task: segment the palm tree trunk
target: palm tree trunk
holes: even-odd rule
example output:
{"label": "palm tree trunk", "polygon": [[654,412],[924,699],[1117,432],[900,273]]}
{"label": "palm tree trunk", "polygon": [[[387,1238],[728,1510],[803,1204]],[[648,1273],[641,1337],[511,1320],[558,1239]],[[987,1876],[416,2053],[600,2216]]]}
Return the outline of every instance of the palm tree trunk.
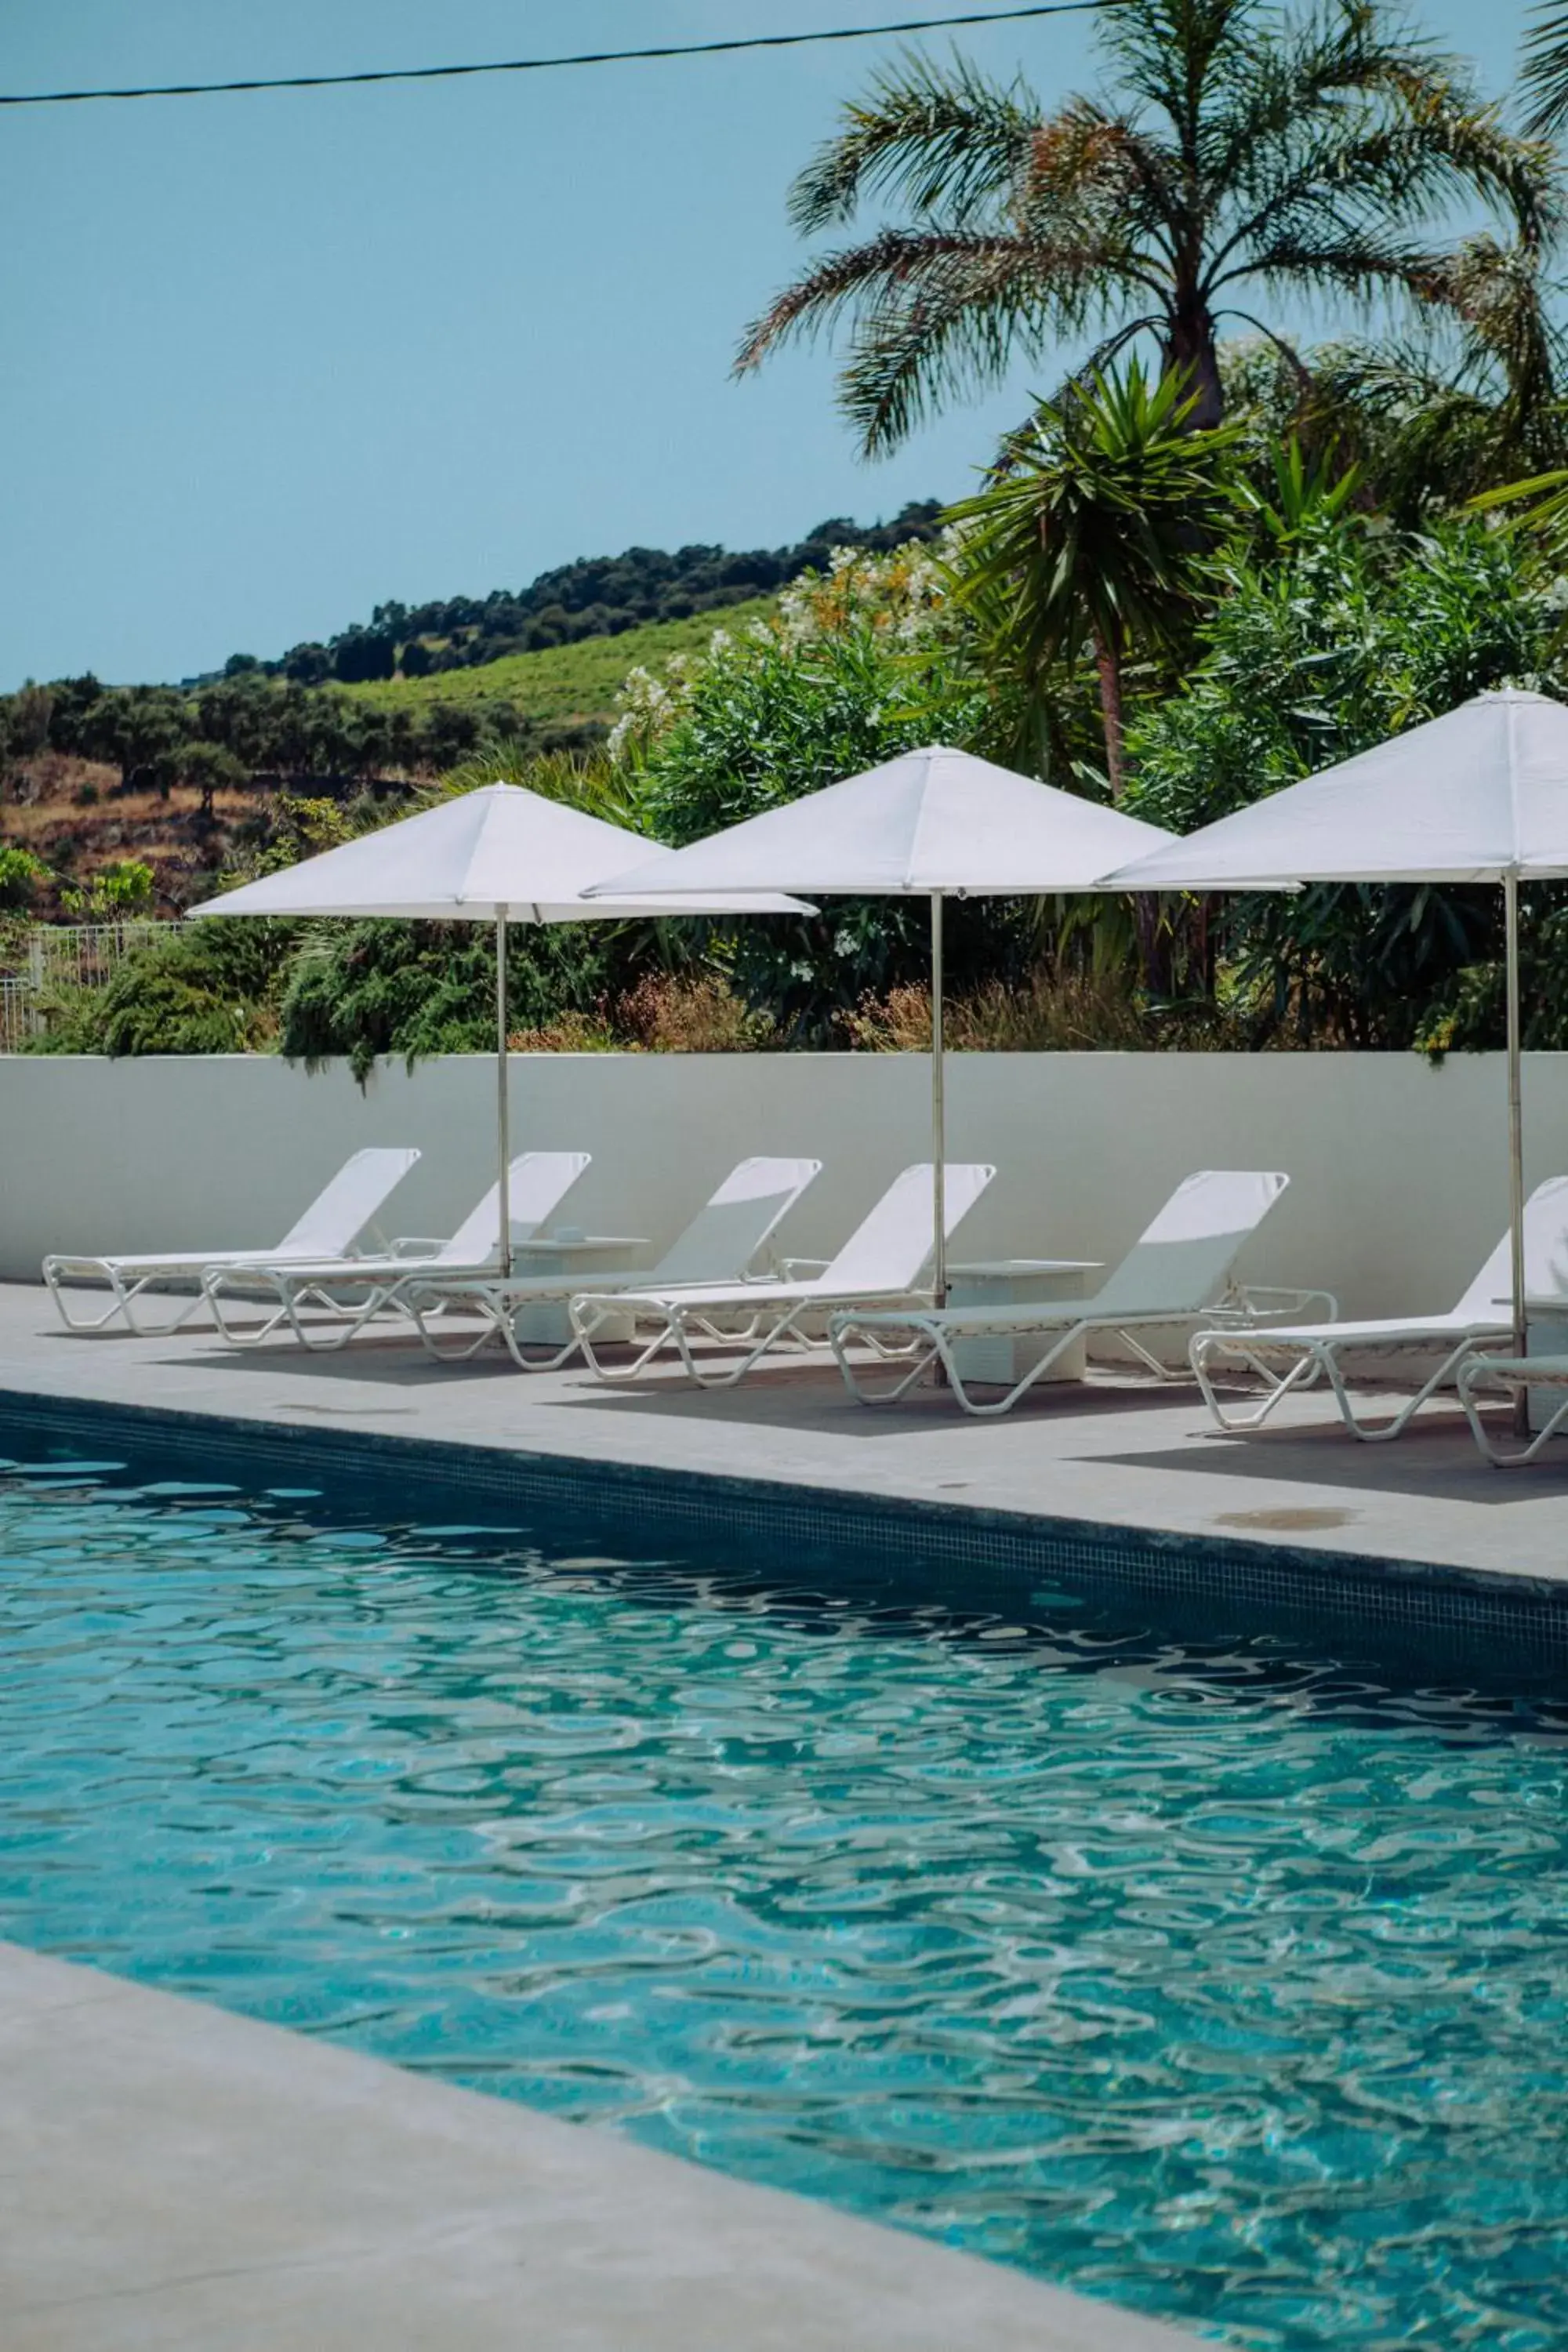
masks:
{"label": "palm tree trunk", "polygon": [[1217,341],[1213,320],[1201,299],[1178,297],[1164,342],[1163,356],[1165,366],[1188,372],[1191,389],[1197,394],[1196,404],[1188,421],[1193,429],[1217,427],[1224,420],[1224,399],[1217,357]]}
{"label": "palm tree trunk", "polygon": [[1121,695],[1120,647],[1096,632],[1093,639],[1107,758],[1107,774],[1113,803],[1121,802],[1124,779],[1124,730]]}
{"label": "palm tree trunk", "polygon": [[[1093,640],[1106,747],[1108,780],[1113,803],[1121,803],[1125,782],[1124,726],[1121,693],[1121,657],[1119,645],[1096,632]],[[1168,975],[1163,971],[1160,955],[1161,937],[1157,898],[1141,893],[1134,899],[1134,919],[1140,945],[1144,987],[1152,993],[1168,993]]]}

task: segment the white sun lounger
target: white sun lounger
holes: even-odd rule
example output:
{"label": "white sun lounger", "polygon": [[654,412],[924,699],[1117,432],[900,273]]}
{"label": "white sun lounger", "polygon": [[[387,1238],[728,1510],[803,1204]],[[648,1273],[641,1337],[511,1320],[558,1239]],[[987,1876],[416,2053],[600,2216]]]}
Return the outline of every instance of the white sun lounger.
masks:
{"label": "white sun lounger", "polygon": [[[344,1259],[379,1212],[398,1182],[421,1156],[417,1149],[376,1147],[355,1151],[274,1247],[92,1256],[52,1253],[42,1261],[42,1276],[68,1329],[78,1333],[100,1332],[118,1318],[139,1336],[158,1336],[179,1328],[205,1306],[202,1275],[214,1265]],[[176,1288],[184,1297],[178,1315],[150,1331],[137,1315],[136,1303],[150,1289]],[[102,1314],[74,1319],[67,1302],[66,1289],[79,1285],[109,1287],[110,1300]]]}
{"label": "white sun lounger", "polygon": [[[1464,1360],[1487,1342],[1505,1341],[1511,1336],[1510,1241],[1505,1234],[1452,1308],[1429,1315],[1271,1327],[1263,1331],[1205,1330],[1195,1335],[1190,1349],[1193,1370],[1215,1423],[1228,1432],[1259,1428],[1287,1394],[1306,1390],[1322,1377],[1331,1389],[1347,1431],[1366,1443],[1384,1442],[1398,1436],[1434,1392],[1455,1382]],[[1555,1178],[1539,1187],[1525,1206],[1525,1253],[1531,1288],[1540,1293],[1562,1289],[1568,1307],[1568,1178]],[[1391,1417],[1374,1424],[1358,1412],[1345,1380],[1345,1358],[1392,1360],[1413,1356],[1439,1361]],[[1214,1388],[1215,1372],[1231,1368],[1247,1369],[1267,1384],[1260,1401],[1224,1404]]]}
{"label": "white sun lounger", "polygon": [[[405,1303],[429,1351],[443,1360],[465,1360],[499,1335],[522,1370],[550,1370],[563,1366],[581,1345],[574,1331],[552,1352],[525,1355],[516,1333],[515,1317],[531,1306],[568,1307],[573,1297],[626,1289],[658,1290],[696,1283],[732,1285],[741,1282],[782,1221],[822,1169],[819,1160],[754,1157],[738,1164],[653,1267],[566,1275],[538,1273],[423,1280],[408,1287]],[[445,1309],[476,1312],[484,1319],[477,1336],[465,1330],[454,1344],[441,1344],[440,1312]],[[642,1360],[661,1343],[654,1339]]]}
{"label": "white sun lounger", "polygon": [[[203,1285],[219,1330],[235,1346],[254,1346],[285,1321],[302,1345],[321,1350],[345,1346],[379,1316],[407,1317],[406,1288],[437,1270],[455,1277],[496,1270],[500,1242],[499,1185],[491,1187],[448,1240],[401,1239],[381,1258],[324,1258],[311,1263],[235,1262],[209,1269]],[[544,1223],[591,1162],[587,1153],[530,1152],[514,1159],[508,1171],[512,1234],[523,1237]],[[254,1307],[259,1296],[266,1318],[259,1327],[237,1320],[236,1305]],[[324,1311],[329,1319],[311,1323],[300,1312],[308,1307]]]}
{"label": "white sun lounger", "polygon": [[[1165,1368],[1136,1337],[1138,1330],[1190,1322],[1210,1315],[1215,1299],[1229,1289],[1235,1258],[1289,1181],[1284,1173],[1210,1170],[1188,1176],[1099,1291],[1086,1300],[1054,1305],[845,1311],[832,1317],[829,1336],[847,1385],[862,1403],[891,1402],[905,1394],[938,1361],[961,1408],[980,1418],[1003,1415],[1079,1340],[1095,1332],[1116,1334],[1157,1376],[1167,1377]],[[955,1349],[965,1339],[1039,1337],[1044,1346],[1036,1363],[1000,1397],[978,1402],[964,1383]],[[849,1349],[866,1344],[880,1356],[899,1355],[901,1367],[892,1385],[873,1390],[850,1359]],[[1258,1312],[1261,1300],[1288,1295],[1294,1304],[1322,1294],[1232,1292],[1237,1315]]]}
{"label": "white sun lounger", "polygon": [[[910,1298],[928,1281],[932,1234],[931,1162],[906,1168],[837,1253],[816,1272],[737,1284],[704,1284],[624,1291],[604,1299],[580,1288],[571,1302],[572,1323],[588,1363],[601,1380],[631,1379],[662,1346],[673,1345],[689,1376],[707,1388],[733,1386],[775,1347],[810,1344],[802,1327],[806,1317],[858,1301]],[[951,1163],[945,1169],[945,1232],[950,1237],[993,1179],[995,1169],[985,1164]],[[629,1366],[608,1367],[595,1350],[595,1339],[609,1327],[623,1332],[629,1318],[640,1350]],[[742,1350],[739,1360],[712,1361],[694,1354],[692,1341],[699,1338],[721,1340]]]}
{"label": "white sun lounger", "polygon": [[[1460,1364],[1456,1385],[1478,1446],[1489,1462],[1499,1467],[1521,1466],[1533,1461],[1568,1421],[1568,1355],[1552,1354],[1522,1358],[1474,1353]],[[1521,1443],[1505,1450],[1498,1446],[1479,1412],[1483,1398],[1503,1396],[1515,1400],[1521,1391],[1558,1390],[1563,1392],[1539,1429]]]}

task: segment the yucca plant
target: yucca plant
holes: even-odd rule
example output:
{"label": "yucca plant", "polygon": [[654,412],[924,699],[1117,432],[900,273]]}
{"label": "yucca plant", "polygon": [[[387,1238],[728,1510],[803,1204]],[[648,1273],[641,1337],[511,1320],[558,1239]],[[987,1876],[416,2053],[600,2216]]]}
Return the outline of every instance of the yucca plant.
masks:
{"label": "yucca plant", "polygon": [[1026,698],[1040,702],[1087,643],[1097,671],[1109,787],[1118,800],[1124,782],[1122,671],[1132,649],[1168,654],[1177,646],[1204,593],[1203,560],[1214,533],[1232,509],[1227,461],[1238,437],[1235,427],[1194,427],[1198,394],[1177,370],[1152,381],[1135,360],[1123,372],[1102,375],[1047,404],[1005,444],[989,488],[950,511],[961,532],[954,564],[954,593],[977,614],[994,667],[1020,678]]}
{"label": "yucca plant", "polygon": [[1001,84],[967,64],[910,58],[878,76],[795,184],[790,211],[806,235],[846,225],[878,199],[904,210],[865,240],[826,254],[777,298],[746,334],[736,366],[745,372],[792,335],[853,322],[841,400],[868,454],[888,450],[947,398],[1001,382],[1013,362],[1092,334],[1101,339],[1088,365],[1103,369],[1133,337],[1152,336],[1166,364],[1193,371],[1195,425],[1217,424],[1224,406],[1215,339],[1226,319],[1275,333],[1259,310],[1279,299],[1339,298],[1359,307],[1379,293],[1405,293],[1425,306],[1456,301],[1455,251],[1433,224],[1481,205],[1527,250],[1549,242],[1560,215],[1560,168],[1549,145],[1512,134],[1460,68],[1375,0],[1341,0],[1285,18],[1266,0],[1123,0],[1100,19],[1106,86],[1048,112],[1022,78]]}

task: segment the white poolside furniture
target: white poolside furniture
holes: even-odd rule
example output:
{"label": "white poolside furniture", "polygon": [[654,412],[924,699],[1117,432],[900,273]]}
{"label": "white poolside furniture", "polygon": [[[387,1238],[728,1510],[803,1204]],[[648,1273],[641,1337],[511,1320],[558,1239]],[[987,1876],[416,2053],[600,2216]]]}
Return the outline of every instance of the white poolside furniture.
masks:
{"label": "white poolside furniture", "polygon": [[[848,1309],[831,1318],[830,1339],[847,1386],[862,1403],[891,1402],[906,1394],[937,1363],[960,1407],[979,1418],[1006,1413],[1029,1389],[1047,1380],[1068,1351],[1096,1333],[1115,1336],[1158,1378],[1168,1378],[1166,1368],[1138,1335],[1208,1318],[1221,1297],[1239,1319],[1266,1311],[1263,1300],[1322,1295],[1237,1290],[1231,1280],[1236,1257],[1289,1181],[1282,1172],[1208,1170],[1187,1177],[1113,1273],[1091,1297],[1076,1303],[933,1308]],[[975,1397],[962,1350],[974,1341],[1030,1342],[1025,1367],[999,1396]],[[887,1387],[872,1387],[850,1353],[858,1346],[900,1358],[898,1372]]]}
{"label": "white poolside furniture", "polygon": [[652,1244],[647,1235],[592,1234],[560,1225],[548,1234],[536,1234],[513,1246],[512,1271],[525,1281],[550,1283],[553,1276],[561,1281],[560,1295],[521,1305],[510,1319],[512,1332],[521,1345],[557,1348],[566,1343],[571,1335],[569,1299],[576,1289],[590,1286],[605,1275],[639,1267],[646,1275],[644,1254]]}
{"label": "white poolside furniture", "polygon": [[[454,1278],[499,1271],[500,1250],[500,1182],[490,1187],[457,1231],[447,1240],[407,1236],[381,1257],[323,1259],[309,1263],[234,1263],[209,1269],[203,1285],[219,1330],[233,1346],[254,1346],[284,1323],[302,1345],[321,1351],[343,1347],[380,1318],[409,1319],[408,1286],[437,1271]],[[552,1215],[591,1162],[587,1152],[532,1152],[521,1155],[509,1164],[510,1228],[525,1239]],[[240,1314],[261,1300],[265,1318],[259,1326],[240,1321]]]}
{"label": "white poolside furniture", "polygon": [[[1215,1422],[1229,1433],[1261,1427],[1285,1397],[1326,1380],[1348,1432],[1365,1443],[1396,1439],[1426,1402],[1445,1386],[1454,1386],[1467,1358],[1483,1346],[1510,1339],[1510,1238],[1503,1236],[1451,1309],[1428,1315],[1274,1326],[1265,1330],[1205,1329],[1194,1336],[1190,1352],[1193,1370]],[[1526,1265],[1535,1281],[1563,1280],[1557,1311],[1568,1314],[1568,1178],[1554,1178],[1539,1186],[1525,1205],[1524,1235]],[[1347,1382],[1346,1360],[1391,1363],[1408,1358],[1431,1368],[1392,1415],[1375,1423],[1358,1410]],[[1247,1370],[1265,1382],[1262,1397],[1242,1403],[1222,1402],[1215,1385],[1216,1372]]]}
{"label": "white poolside furniture", "polygon": [[[1479,1451],[1496,1466],[1512,1468],[1533,1461],[1568,1422],[1568,1281],[1526,1299],[1527,1352],[1523,1358],[1479,1348],[1462,1363],[1456,1385]],[[1479,1411],[1482,1402],[1505,1397],[1515,1401],[1522,1391],[1527,1400],[1528,1435],[1522,1444],[1498,1446]],[[1530,1274],[1539,1278],[1539,1268],[1530,1267]]]}
{"label": "white poolside furniture", "polygon": [[[373,1147],[354,1151],[275,1246],[91,1256],[52,1253],[42,1261],[42,1276],[68,1328],[81,1335],[100,1331],[118,1319],[138,1336],[158,1336],[178,1329],[206,1304],[201,1278],[209,1268],[228,1265],[265,1265],[348,1256],[421,1153],[415,1148]],[[136,1308],[148,1292],[171,1292],[184,1299],[177,1315],[149,1332]],[[67,1299],[68,1289],[83,1285],[109,1291],[109,1304],[96,1316],[74,1318]]]}
{"label": "white poolside furniture", "polygon": [[[914,1297],[927,1282],[933,1239],[931,1220],[932,1167],[920,1162],[903,1171],[832,1260],[787,1262],[781,1276],[747,1282],[628,1289],[605,1299],[584,1293],[571,1301],[572,1321],[587,1362],[601,1381],[634,1378],[662,1347],[673,1347],[687,1375],[704,1387],[732,1387],[773,1350],[811,1347],[811,1319],[856,1302]],[[994,1166],[975,1163],[945,1164],[945,1232],[950,1237],[994,1178]],[[616,1318],[631,1318],[638,1351],[629,1367],[610,1366],[598,1352]],[[740,1357],[719,1360],[694,1351],[697,1340],[721,1341]],[[812,1274],[802,1270],[807,1262],[820,1267]]]}
{"label": "white poolside furniture", "polygon": [[[1103,1272],[1102,1262],[1034,1258],[950,1263],[948,1305],[955,1308],[1051,1305],[1084,1297],[1087,1276]],[[956,1358],[965,1385],[1012,1386],[1036,1365],[1050,1342],[1046,1335],[1026,1332],[967,1338],[957,1344]],[[1085,1342],[1081,1339],[1056,1355],[1042,1378],[1054,1381],[1081,1381],[1086,1370]]]}
{"label": "white poolside furniture", "polygon": [[[817,1160],[755,1157],[737,1165],[652,1268],[564,1272],[515,1264],[510,1274],[423,1280],[410,1286],[406,1303],[428,1350],[446,1360],[462,1360],[499,1336],[521,1370],[553,1370],[563,1364],[582,1344],[571,1321],[571,1301],[592,1292],[605,1304],[605,1318],[596,1328],[601,1342],[630,1337],[633,1317],[609,1311],[609,1303],[620,1290],[666,1290],[696,1283],[731,1286],[742,1281],[784,1217],[821,1171]],[[433,1311],[477,1312],[483,1320],[477,1336],[467,1330],[447,1345],[445,1325]],[[632,1370],[639,1368],[663,1341],[656,1336]],[[524,1356],[525,1345],[550,1347],[549,1356]],[[553,1246],[569,1254],[579,1244],[563,1236]],[[541,1318],[562,1317],[561,1330]]]}
{"label": "white poolside furniture", "polygon": [[[1533,1462],[1568,1421],[1568,1354],[1545,1354],[1523,1357],[1496,1356],[1482,1352],[1469,1355],[1460,1367],[1457,1382],[1459,1399],[1480,1452],[1497,1467],[1515,1467]],[[1507,1448],[1498,1446],[1479,1409],[1483,1400],[1516,1399],[1522,1390],[1529,1399],[1529,1434],[1523,1441]]]}

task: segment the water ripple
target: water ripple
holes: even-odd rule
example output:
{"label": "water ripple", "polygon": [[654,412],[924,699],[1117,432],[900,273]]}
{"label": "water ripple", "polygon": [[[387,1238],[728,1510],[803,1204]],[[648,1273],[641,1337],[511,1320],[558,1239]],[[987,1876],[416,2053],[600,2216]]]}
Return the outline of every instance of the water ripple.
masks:
{"label": "water ripple", "polygon": [[8,1933],[579,2118],[612,2121],[689,2157],[823,2197],[1258,2347],[1441,2346],[1445,2352],[1549,2352],[1568,2343],[1568,1711],[1490,1690],[1393,1685],[1373,1670],[1267,1639],[1172,1642],[1064,1592],[963,1613],[865,1579],[845,1594],[676,1561],[626,1563],[524,1534],[336,1520],[306,1493],[115,1482],[113,1464],[0,1475],[0,1904]]}

